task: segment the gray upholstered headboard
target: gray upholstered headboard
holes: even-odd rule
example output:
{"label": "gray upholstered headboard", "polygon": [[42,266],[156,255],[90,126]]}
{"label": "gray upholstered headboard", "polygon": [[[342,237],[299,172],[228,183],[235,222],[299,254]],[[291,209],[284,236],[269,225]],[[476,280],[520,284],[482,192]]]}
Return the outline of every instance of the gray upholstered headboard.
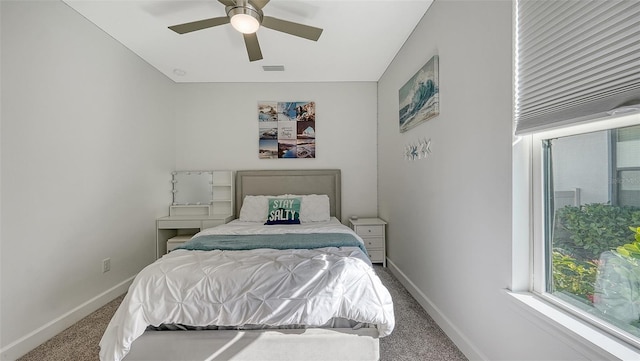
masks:
{"label": "gray upholstered headboard", "polygon": [[328,169],[326,170],[241,170],[236,172],[235,201],[236,208],[235,212],[236,218],[238,218],[244,197],[250,195],[313,194],[328,194],[330,201],[330,214],[341,220],[341,171],[338,169]]}

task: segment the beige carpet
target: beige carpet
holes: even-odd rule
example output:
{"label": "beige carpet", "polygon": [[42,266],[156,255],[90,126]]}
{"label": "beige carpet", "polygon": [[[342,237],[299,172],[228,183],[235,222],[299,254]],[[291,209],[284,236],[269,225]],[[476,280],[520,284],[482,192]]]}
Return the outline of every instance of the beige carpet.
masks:
{"label": "beige carpet", "polygon": [[375,266],[376,271],[384,285],[388,288],[393,300],[396,325],[391,335],[380,339],[380,353],[381,361],[466,361],[467,359],[462,353],[421,306],[387,268]]}
{"label": "beige carpet", "polygon": [[99,343],[109,321],[115,312],[122,300],[124,296],[120,296],[52,338],[17,360],[25,361],[98,361]]}
{"label": "beige carpet", "polygon": [[[375,266],[376,271],[385,285],[389,290],[393,298],[396,321],[395,329],[391,335],[380,339],[380,352],[382,361],[412,361],[425,360],[462,361],[467,360],[464,356],[417,302],[385,267]],[[98,361],[99,342],[110,319],[122,300],[122,296],[117,298],[22,357],[17,361]]]}

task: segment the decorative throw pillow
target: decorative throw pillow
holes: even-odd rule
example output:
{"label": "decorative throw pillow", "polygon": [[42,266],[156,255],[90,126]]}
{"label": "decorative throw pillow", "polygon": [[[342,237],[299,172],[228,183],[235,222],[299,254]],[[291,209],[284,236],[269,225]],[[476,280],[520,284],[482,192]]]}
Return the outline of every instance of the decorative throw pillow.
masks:
{"label": "decorative throw pillow", "polygon": [[330,220],[330,200],[327,194],[320,195],[316,194],[302,195],[287,194],[286,197],[297,197],[301,198],[301,202],[300,219],[301,223],[316,222],[325,222]]}
{"label": "decorative throw pillow", "polygon": [[330,220],[330,201],[328,195],[322,195],[311,194],[302,197],[302,201],[300,219],[302,223],[309,222],[324,222]]}
{"label": "decorative throw pillow", "polygon": [[240,212],[239,217],[239,221],[254,222],[260,222],[262,223],[266,221],[268,210],[268,197],[263,195],[258,195],[254,196],[250,195],[245,196]]}
{"label": "decorative throw pillow", "polygon": [[282,224],[300,224],[300,212],[301,198],[269,198],[269,205],[267,219],[265,225]]}

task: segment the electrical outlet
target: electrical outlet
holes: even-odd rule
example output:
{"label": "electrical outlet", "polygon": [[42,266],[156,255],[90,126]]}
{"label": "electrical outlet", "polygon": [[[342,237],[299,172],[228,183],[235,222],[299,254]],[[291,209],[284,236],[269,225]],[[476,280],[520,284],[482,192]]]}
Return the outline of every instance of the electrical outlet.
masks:
{"label": "electrical outlet", "polygon": [[102,272],[105,273],[109,271],[110,271],[110,258],[107,258],[102,260]]}

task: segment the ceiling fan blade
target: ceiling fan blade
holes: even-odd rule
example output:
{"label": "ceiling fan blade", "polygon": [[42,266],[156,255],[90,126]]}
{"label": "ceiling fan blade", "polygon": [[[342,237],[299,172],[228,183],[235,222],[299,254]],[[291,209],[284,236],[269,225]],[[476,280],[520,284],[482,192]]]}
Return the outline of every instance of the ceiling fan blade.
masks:
{"label": "ceiling fan blade", "polygon": [[232,6],[236,5],[235,1],[233,0],[217,0],[221,3],[226,6]]}
{"label": "ceiling fan blade", "polygon": [[263,59],[263,58],[256,33],[250,34],[243,34],[245,44],[249,58],[250,62]]}
{"label": "ceiling fan blade", "polygon": [[269,3],[270,0],[249,0],[250,3],[255,7],[260,10]]}
{"label": "ceiling fan blade", "polygon": [[315,41],[317,41],[322,33],[323,29],[288,21],[280,19],[267,16],[263,17],[262,25],[268,28],[300,37]]}
{"label": "ceiling fan blade", "polygon": [[177,33],[182,34],[203,29],[229,23],[230,19],[227,16],[223,17],[219,17],[201,20],[182,24],[171,26],[168,28]]}

